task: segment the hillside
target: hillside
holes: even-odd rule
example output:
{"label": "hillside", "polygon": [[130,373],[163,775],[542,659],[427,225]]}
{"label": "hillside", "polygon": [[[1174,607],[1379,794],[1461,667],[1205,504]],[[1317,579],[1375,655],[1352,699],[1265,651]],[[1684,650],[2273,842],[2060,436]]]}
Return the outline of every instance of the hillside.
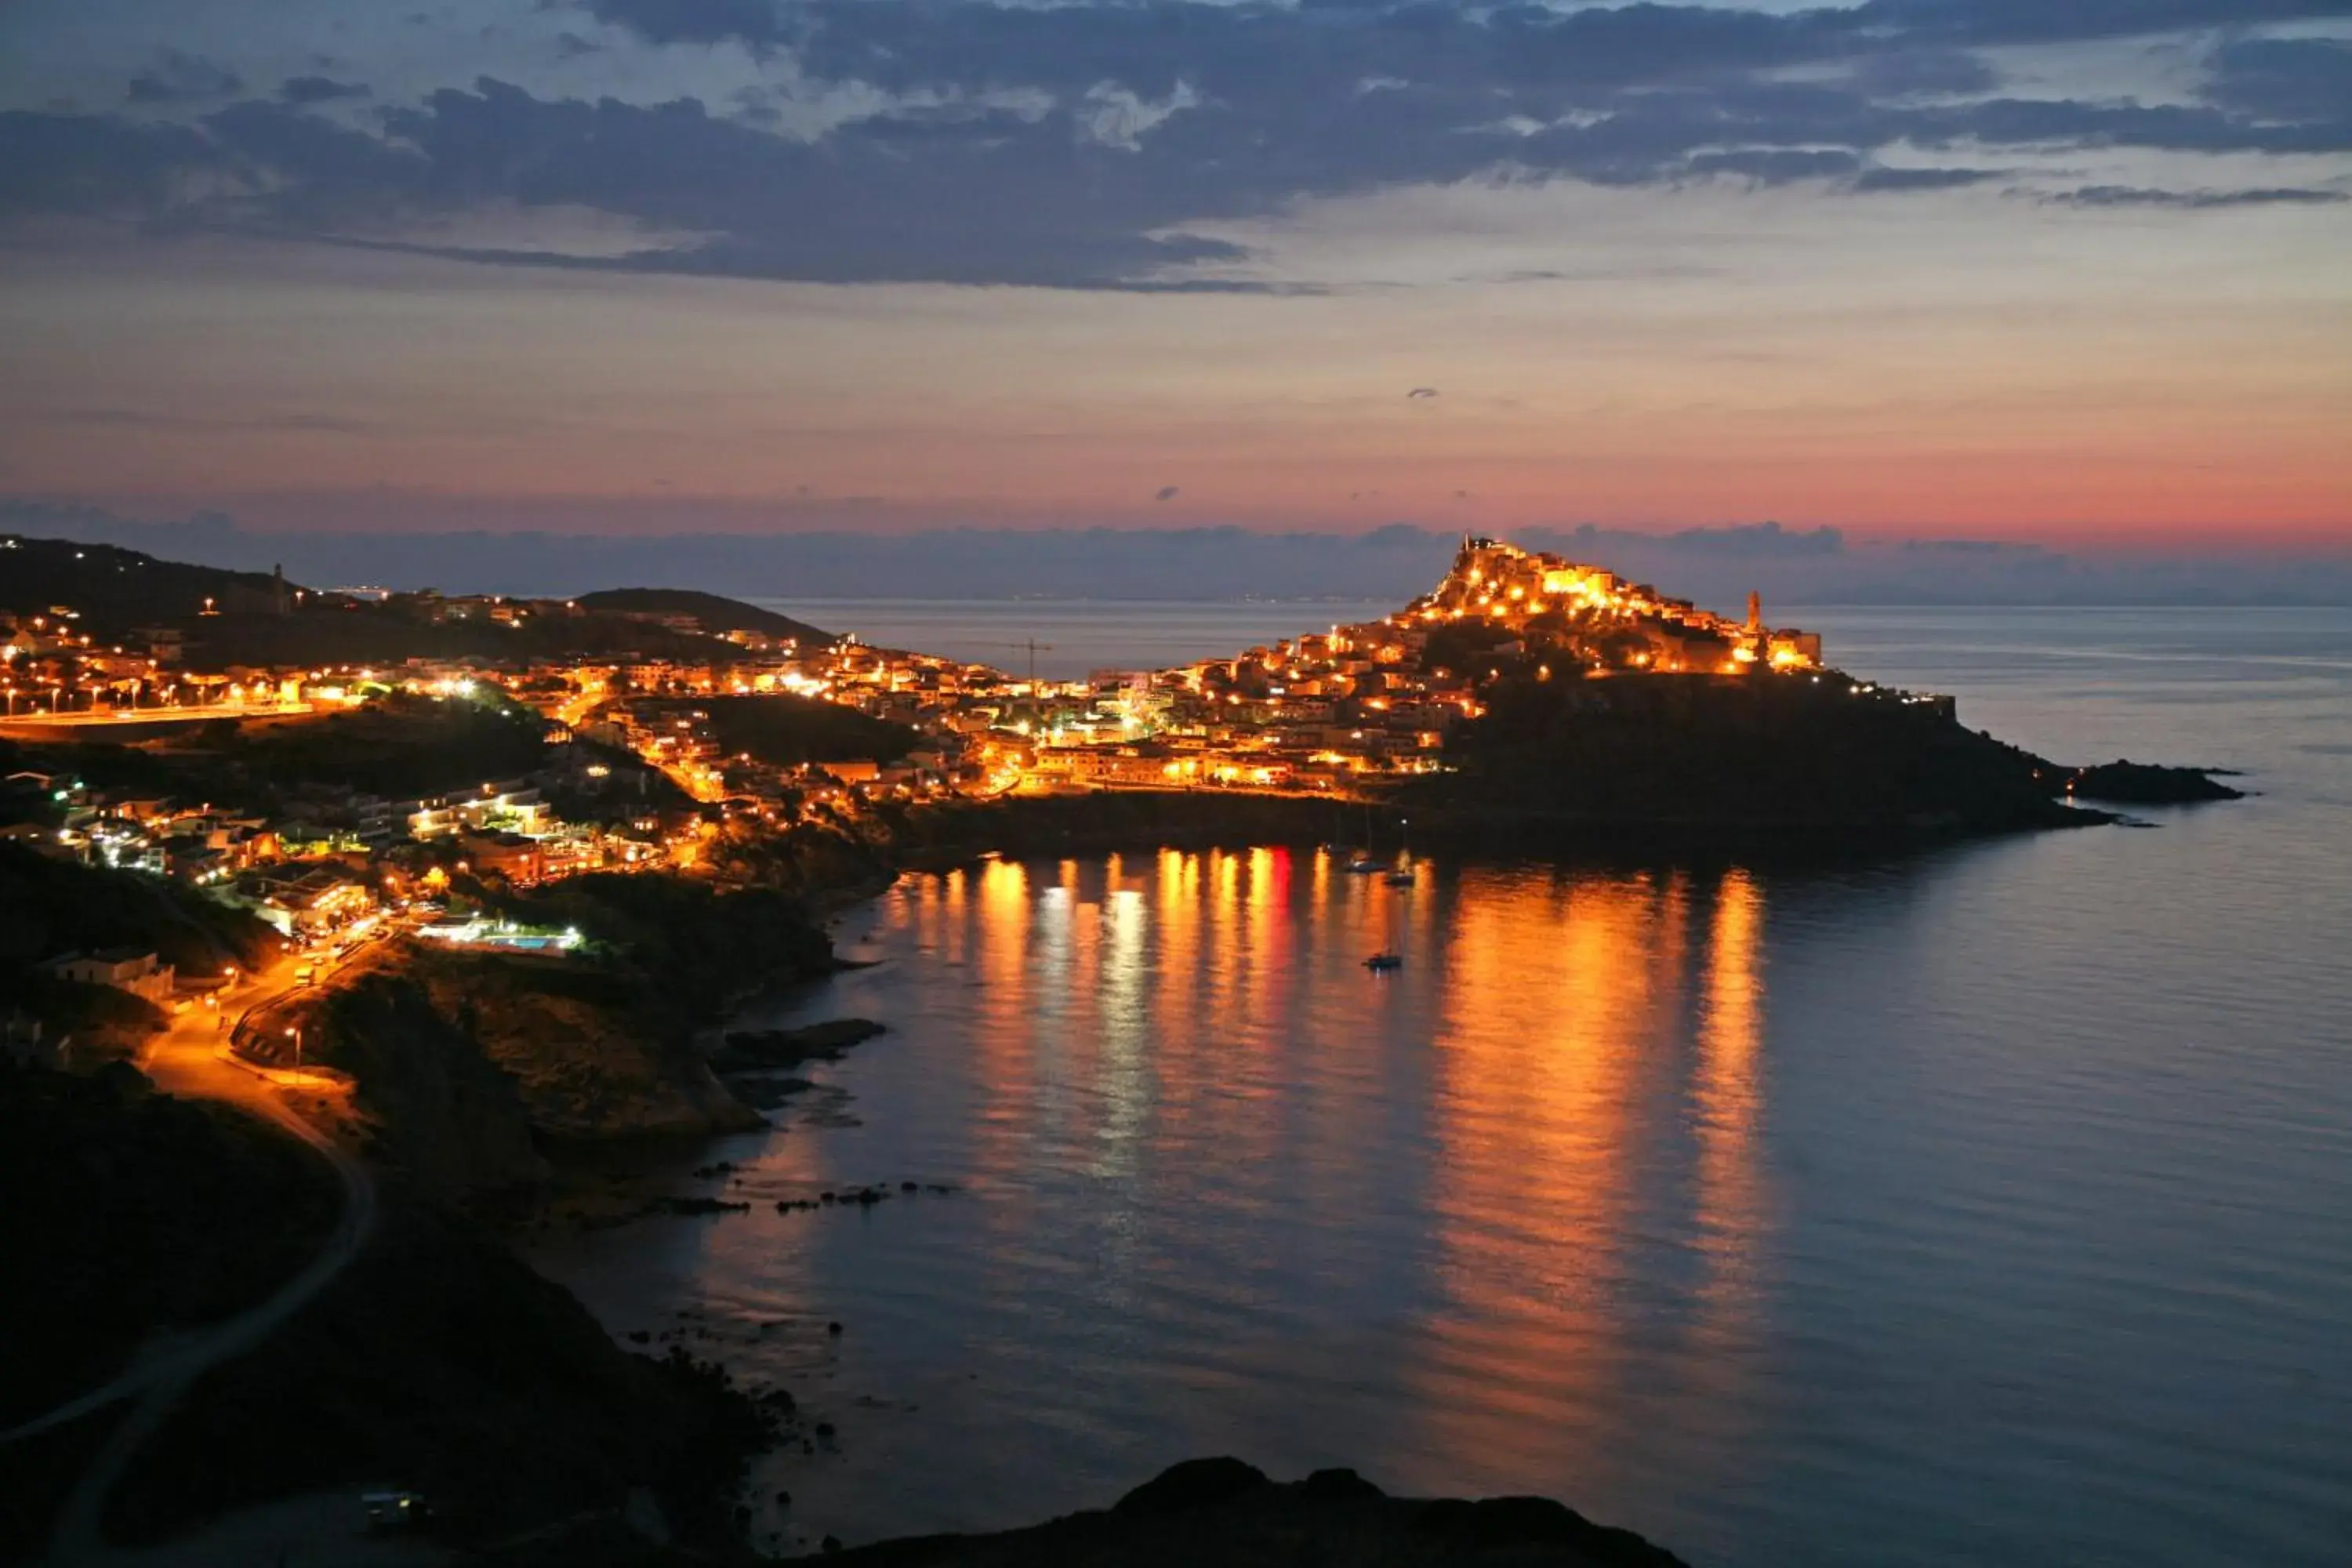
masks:
{"label": "hillside", "polygon": [[207,599],[222,612],[266,611],[274,605],[276,584],[268,574],[226,571],[188,563],[163,560],[138,551],[62,540],[0,536],[0,611],[26,616],[47,614],[53,606],[69,606],[81,616],[81,629],[100,637],[139,626],[191,624],[205,610]]}
{"label": "hillside", "polygon": [[[793,619],[717,595],[635,588],[585,596],[575,612],[562,600],[511,600],[523,614],[513,621],[453,612],[435,595],[398,595],[382,602],[318,590],[261,574],[226,571],[110,546],[10,535],[0,538],[0,612],[29,618],[65,605],[79,614],[72,629],[103,646],[139,627],[174,627],[185,637],[185,663],[194,670],[216,670],[240,666],[394,664],[411,658],[516,659],[643,657],[692,663],[738,657],[718,634],[737,629],[827,643],[832,636]],[[657,617],[692,615],[705,630],[684,630]]]}
{"label": "hillside", "polygon": [[1964,727],[1938,707],[1859,689],[1833,672],[1822,678],[1675,676],[1549,680],[1513,671],[1486,685],[1487,712],[1453,731],[1447,755],[1459,772],[1421,782],[1405,794],[1411,803],[1494,814],[1501,820],[1716,829],[1841,832],[1969,832],[2076,825],[2106,819],[2057,804],[2066,770]]}
{"label": "hillside", "polygon": [[576,602],[586,609],[616,615],[692,618],[705,634],[719,635],[732,631],[751,632],[780,639],[793,639],[804,644],[831,644],[838,637],[799,620],[730,597],[693,590],[637,587],[603,590],[577,596]]}
{"label": "hillside", "polygon": [[723,752],[745,754],[766,763],[782,766],[863,760],[892,762],[907,755],[920,737],[907,725],[874,718],[840,704],[782,693],[759,695],[630,700],[630,707],[643,714],[706,714],[712,736]]}

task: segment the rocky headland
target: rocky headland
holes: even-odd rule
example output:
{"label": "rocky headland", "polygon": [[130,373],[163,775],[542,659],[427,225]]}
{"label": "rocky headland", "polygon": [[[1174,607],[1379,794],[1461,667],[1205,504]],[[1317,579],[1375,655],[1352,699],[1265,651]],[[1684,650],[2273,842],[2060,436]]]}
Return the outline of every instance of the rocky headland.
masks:
{"label": "rocky headland", "polygon": [[941,1535],[886,1542],[804,1560],[866,1568],[1186,1568],[1214,1563],[1229,1568],[1294,1568],[1344,1563],[1355,1568],[1435,1568],[1441,1564],[1523,1565],[1527,1568],[1676,1568],[1683,1560],[1629,1531],[1594,1523],[1559,1502],[1533,1496],[1472,1500],[1393,1499],[1349,1469],[1323,1470],[1285,1486],[1236,1458],[1187,1460],[1131,1491],[1108,1510],[1080,1512],[1027,1528],[987,1534]]}
{"label": "rocky headland", "polygon": [[2069,794],[2083,798],[2126,805],[2175,805],[2243,799],[2247,793],[2219,781],[2229,770],[2136,763],[2120,758],[2116,762],[2077,769],[2067,777]]}

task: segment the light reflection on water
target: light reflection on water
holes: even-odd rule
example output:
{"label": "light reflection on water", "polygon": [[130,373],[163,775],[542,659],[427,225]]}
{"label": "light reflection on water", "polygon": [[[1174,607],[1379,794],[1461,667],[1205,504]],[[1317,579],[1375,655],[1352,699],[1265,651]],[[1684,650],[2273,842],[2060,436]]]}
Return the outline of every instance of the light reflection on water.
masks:
{"label": "light reflection on water", "polygon": [[[739,1369],[783,1379],[841,1433],[839,1451],[769,1460],[759,1487],[792,1489],[798,1529],[850,1537],[1001,1525],[1103,1502],[1175,1458],[1236,1451],[1280,1475],[1348,1463],[1400,1491],[1551,1493],[1708,1564],[2352,1561],[2352,907],[2342,762],[2300,674],[2270,708],[2208,709],[2193,752],[2264,767],[2263,799],[2220,811],[2163,814],[2164,830],[2048,835],[1841,869],[1706,864],[1561,868],[1433,863],[1403,892],[1305,848],[1034,861],[911,878],[841,928],[850,951],[881,960],[777,1011],[784,1020],[862,1013],[894,1029],[822,1074],[863,1122],[738,1141],[751,1215],[647,1224],[561,1243],[543,1260],[620,1329],[658,1325],[676,1304],[707,1308]],[[2139,731],[2181,686],[2053,698],[2004,661],[1979,674],[2001,729]],[[859,1212],[773,1215],[763,1200],[900,1177],[962,1185]],[[1369,975],[1360,958],[1394,943],[1405,969]]]}

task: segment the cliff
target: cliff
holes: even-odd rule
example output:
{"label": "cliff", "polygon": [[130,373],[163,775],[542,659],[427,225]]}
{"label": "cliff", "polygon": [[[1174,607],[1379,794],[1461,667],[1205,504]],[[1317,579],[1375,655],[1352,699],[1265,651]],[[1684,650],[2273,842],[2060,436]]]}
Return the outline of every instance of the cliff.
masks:
{"label": "cliff", "polygon": [[1766,834],[1936,836],[2088,824],[2108,819],[2059,804],[2068,770],[1961,726],[1945,706],[1864,687],[1835,675],[1663,676],[1503,679],[1491,688],[1486,712],[1455,731],[1448,754],[1460,772],[1418,783],[1399,802],[1570,826],[1601,826],[1705,836]]}
{"label": "cliff", "polygon": [[583,876],[512,902],[522,919],[579,928],[588,942],[572,956],[451,952],[412,939],[314,991],[297,992],[241,1026],[239,1047],[258,1060],[290,1062],[289,1027],[300,1027],[307,1060],[350,1074],[381,1163],[444,1202],[499,1206],[526,1198],[551,1175],[550,1157],[571,1146],[628,1140],[699,1137],[761,1127],[764,1120],[716,1077],[696,1035],[745,991],[828,972],[831,945],[798,901],[770,890],[725,891],[679,878]]}

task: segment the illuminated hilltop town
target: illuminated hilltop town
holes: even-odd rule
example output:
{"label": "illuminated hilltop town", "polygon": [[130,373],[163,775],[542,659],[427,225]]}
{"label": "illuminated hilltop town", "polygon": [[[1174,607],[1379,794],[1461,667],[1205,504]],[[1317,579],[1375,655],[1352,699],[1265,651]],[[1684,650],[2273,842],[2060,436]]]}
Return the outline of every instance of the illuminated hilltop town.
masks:
{"label": "illuminated hilltop town", "polygon": [[[625,610],[601,618],[629,649],[597,655],[413,658],[380,665],[187,667],[183,640],[223,608],[206,597],[185,623],[93,636],[74,606],[54,605],[6,626],[5,724],[15,738],[138,741],[144,724],[229,720],[259,734],[341,712],[395,715],[488,707],[531,725],[530,765],[483,769],[478,789],[399,798],[323,785],[278,792],[272,810],[147,788],[128,792],[26,768],[8,785],[55,801],[57,826],[36,834],[45,849],[218,887],[289,926],[337,925],[442,863],[526,886],[584,871],[709,867],[714,837],[823,817],[840,822],[890,802],[1104,789],[1219,789],[1369,799],[1409,778],[1448,771],[1453,734],[1509,682],[1827,679],[1880,700],[1941,702],[1854,683],[1824,669],[1817,635],[1766,626],[1753,595],[1744,621],[1728,619],[1591,566],[1468,536],[1436,587],[1394,614],[1169,669],[1097,671],[1084,680],[1046,679],[933,655],[719,624],[709,616],[762,613],[719,599],[702,611]],[[337,614],[374,615],[416,628],[498,627],[491,643],[553,624],[556,647],[586,645],[562,626],[591,615],[578,601],[348,592],[291,593],[276,578],[247,612],[289,633]],[[772,710],[801,727],[837,708],[846,738],[819,762],[748,739]],[[654,773],[677,788],[648,795]],[[791,697],[828,709],[760,702]]]}
{"label": "illuminated hilltop town", "polygon": [[1465,537],[1453,566],[1440,584],[1389,624],[1430,626],[1482,618],[1518,634],[1545,636],[1582,651],[1588,669],[1597,673],[1661,672],[1738,674],[1759,665],[1783,671],[1817,669],[1822,657],[1818,634],[1766,628],[1758,595],[1750,594],[1746,622],[1734,623],[1685,601],[1661,597],[1651,586],[1623,583],[1613,573],[1484,538]]}

